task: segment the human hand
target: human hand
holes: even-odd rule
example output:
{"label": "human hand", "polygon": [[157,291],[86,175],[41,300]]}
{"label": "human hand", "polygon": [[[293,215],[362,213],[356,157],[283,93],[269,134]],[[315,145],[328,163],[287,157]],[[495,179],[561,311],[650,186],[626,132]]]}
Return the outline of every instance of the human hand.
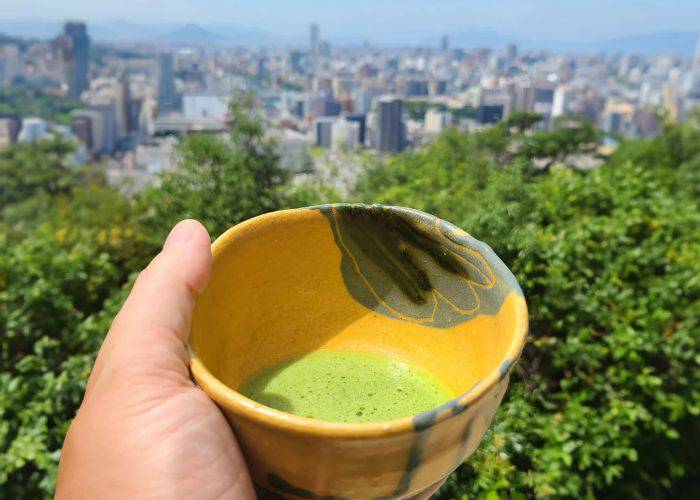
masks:
{"label": "human hand", "polygon": [[[114,321],[97,357],[82,404],[65,440],[59,466],[56,500],[105,499],[255,499],[255,492],[244,460],[228,422],[213,402],[190,380],[184,343],[189,333],[191,316],[195,298],[208,282],[211,264],[210,240],[205,229],[196,221],[188,220],[180,223],[173,228],[161,252],[139,276],[128,298]],[[412,500],[426,500],[440,485],[436,485]]]}
{"label": "human hand", "polygon": [[161,252],[139,276],[128,298],[114,321],[97,357],[82,404],[65,440],[59,466],[56,499],[195,499],[243,499],[256,498],[244,460],[228,423],[215,404],[190,380],[184,343],[189,333],[191,316],[195,298],[208,282],[211,264],[210,240],[204,226],[190,219],[175,226],[168,237]]}

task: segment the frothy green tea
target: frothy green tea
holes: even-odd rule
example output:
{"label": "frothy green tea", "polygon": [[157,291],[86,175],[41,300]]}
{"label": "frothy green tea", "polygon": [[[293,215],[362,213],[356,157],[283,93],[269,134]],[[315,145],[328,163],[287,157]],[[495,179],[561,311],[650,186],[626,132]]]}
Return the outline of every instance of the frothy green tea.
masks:
{"label": "frothy green tea", "polygon": [[296,415],[336,422],[372,422],[389,420],[416,414],[440,405],[455,396],[444,384],[423,370],[391,357],[372,354],[328,350],[316,352],[284,361],[253,376],[245,383],[241,391],[245,396],[267,406]]}

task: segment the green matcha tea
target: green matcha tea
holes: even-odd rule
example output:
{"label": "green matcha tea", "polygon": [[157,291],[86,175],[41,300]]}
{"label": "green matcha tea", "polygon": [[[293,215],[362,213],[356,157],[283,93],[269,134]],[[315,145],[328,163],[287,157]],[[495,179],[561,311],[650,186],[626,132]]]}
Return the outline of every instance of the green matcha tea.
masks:
{"label": "green matcha tea", "polygon": [[440,405],[455,396],[444,384],[420,368],[411,366],[397,359],[379,355],[353,352],[333,351],[319,351],[277,364],[251,377],[244,385],[241,391],[245,396],[267,406],[296,415],[336,422],[372,422],[389,420],[416,414]]}

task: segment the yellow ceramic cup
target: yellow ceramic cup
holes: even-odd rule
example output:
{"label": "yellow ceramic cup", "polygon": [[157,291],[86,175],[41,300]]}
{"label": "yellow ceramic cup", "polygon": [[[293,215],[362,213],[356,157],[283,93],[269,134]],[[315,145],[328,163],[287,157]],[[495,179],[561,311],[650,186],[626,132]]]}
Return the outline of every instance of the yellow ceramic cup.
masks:
{"label": "yellow ceramic cup", "polygon": [[[269,213],[241,223],[226,232],[212,244],[213,268],[209,285],[197,301],[190,338],[191,370],[195,380],[222,409],[235,431],[255,482],[261,487],[289,498],[398,498],[418,493],[445,477],[473,452],[485,433],[506,390],[508,374],[526,339],[527,313],[524,297],[512,274],[490,248],[453,225],[416,210],[394,207],[354,205],[328,205]],[[296,416],[264,406],[243,396],[237,391],[252,374],[288,358],[324,348],[386,354],[427,369],[460,396],[435,409],[417,415],[386,422],[356,424],[327,422]]]}

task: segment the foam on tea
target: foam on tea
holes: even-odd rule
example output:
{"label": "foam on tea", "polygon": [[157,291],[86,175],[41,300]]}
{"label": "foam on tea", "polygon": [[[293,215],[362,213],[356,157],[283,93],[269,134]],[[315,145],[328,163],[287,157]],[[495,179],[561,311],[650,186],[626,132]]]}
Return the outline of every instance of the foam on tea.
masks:
{"label": "foam on tea", "polygon": [[288,360],[266,369],[250,378],[240,390],[245,396],[269,407],[301,416],[336,422],[373,422],[390,420],[416,414],[442,404],[455,396],[443,383],[419,367],[412,366],[396,358],[368,353],[322,350]]}

